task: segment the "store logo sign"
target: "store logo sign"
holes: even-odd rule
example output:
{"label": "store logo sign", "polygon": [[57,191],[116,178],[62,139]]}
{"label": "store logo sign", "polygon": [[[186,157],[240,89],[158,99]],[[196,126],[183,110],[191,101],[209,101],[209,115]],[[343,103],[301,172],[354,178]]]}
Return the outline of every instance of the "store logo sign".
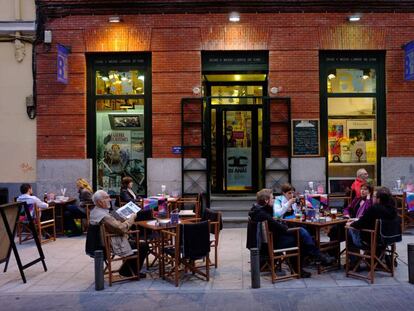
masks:
{"label": "store logo sign", "polygon": [[405,81],[414,80],[414,41],[410,42],[404,46],[405,54],[405,68],[404,77]]}
{"label": "store logo sign", "polygon": [[69,51],[65,46],[58,44],[57,47],[57,81],[66,84],[68,84],[68,59]]}

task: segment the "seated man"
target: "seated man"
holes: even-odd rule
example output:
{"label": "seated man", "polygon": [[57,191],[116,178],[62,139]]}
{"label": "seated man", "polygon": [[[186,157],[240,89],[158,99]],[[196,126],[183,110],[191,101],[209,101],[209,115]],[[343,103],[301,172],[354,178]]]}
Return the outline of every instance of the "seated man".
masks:
{"label": "seated man", "polygon": [[37,208],[43,209],[48,207],[48,204],[40,200],[40,199],[33,195],[33,191],[31,185],[27,183],[25,183],[20,186],[20,190],[21,194],[16,200],[18,202],[25,202],[29,205],[30,204],[36,204]]}
{"label": "seated man", "polygon": [[[117,220],[109,213],[109,209],[111,206],[111,200],[109,195],[104,190],[99,190],[94,193],[92,199],[96,207],[90,211],[90,224],[95,225],[105,225],[105,229],[108,233],[121,235],[126,239],[126,234],[130,228],[134,225],[136,214],[132,214],[129,218],[122,222]],[[129,271],[128,264],[137,274],[141,269],[144,261],[148,253],[149,248],[146,242],[140,242],[138,246],[132,245],[130,246],[133,248],[137,247],[139,251],[140,266],[136,268],[136,260],[125,261],[122,266],[119,273],[124,276],[128,276]],[[140,273],[140,277],[144,278],[146,274]],[[116,254],[119,255],[123,254]]]}
{"label": "seated man", "polygon": [[[253,221],[258,222],[268,221],[269,228],[275,236],[274,243],[274,248],[285,248],[292,247],[296,244],[295,236],[292,232],[288,232],[288,227],[283,223],[273,218],[273,194],[271,189],[262,189],[257,194],[257,203],[254,204],[249,214],[250,217]],[[305,228],[300,228],[299,235],[300,233],[301,255],[306,256],[311,256],[325,265],[329,265],[333,263],[333,258],[325,254],[323,254],[315,247],[315,243]],[[312,274],[302,269],[301,276],[303,278],[309,278]],[[300,263],[304,263],[302,259]]]}
{"label": "seated man", "polygon": [[276,197],[273,204],[273,216],[278,218],[282,218],[295,212],[299,209],[300,211],[300,206],[297,206],[296,199],[294,196],[295,189],[292,185],[288,183],[284,183],[281,187],[282,193],[282,195]]}

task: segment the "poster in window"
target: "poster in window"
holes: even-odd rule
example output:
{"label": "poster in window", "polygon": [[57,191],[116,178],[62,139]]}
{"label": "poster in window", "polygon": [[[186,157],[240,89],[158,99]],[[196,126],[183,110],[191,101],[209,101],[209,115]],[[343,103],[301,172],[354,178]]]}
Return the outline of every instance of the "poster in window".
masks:
{"label": "poster in window", "polygon": [[227,159],[226,163],[227,177],[227,187],[243,186],[248,187],[252,186],[252,180],[251,169],[252,171],[251,162],[251,148],[227,148]]}
{"label": "poster in window", "polygon": [[131,153],[131,142],[130,131],[103,131],[104,157],[104,162],[109,173],[121,173],[129,161]]}
{"label": "poster in window", "polygon": [[375,141],[375,133],[374,120],[365,120],[361,119],[363,120],[348,120],[347,123],[347,133],[350,140],[359,141]]}
{"label": "poster in window", "polygon": [[131,131],[131,159],[136,159],[140,160],[144,163],[144,132],[142,131]]}

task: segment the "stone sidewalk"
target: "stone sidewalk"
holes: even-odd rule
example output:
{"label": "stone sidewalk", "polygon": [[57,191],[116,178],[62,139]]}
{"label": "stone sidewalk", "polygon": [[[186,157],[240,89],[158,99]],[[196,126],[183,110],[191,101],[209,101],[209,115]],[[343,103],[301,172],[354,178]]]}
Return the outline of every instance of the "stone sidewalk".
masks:
{"label": "stone sidewalk", "polygon": [[[26,285],[22,282],[13,256],[7,272],[0,274],[0,293],[59,292],[94,292],[94,261],[84,253],[85,236],[75,238],[59,237],[56,242],[47,243],[43,245],[48,271],[43,273],[42,265],[38,264],[25,270],[27,281]],[[105,282],[105,292],[164,291],[183,292],[188,291],[247,290],[251,288],[249,252],[245,247],[246,235],[246,229],[224,229],[221,234],[219,249],[219,269],[211,269],[211,279],[209,283],[193,277],[184,280],[178,288],[168,282],[158,278],[156,272],[148,274],[147,278],[137,282],[133,281],[113,284],[111,288]],[[407,243],[414,242],[414,235],[409,233],[404,235],[402,242],[398,243],[398,265],[394,278],[377,272],[374,286],[364,281],[345,277],[344,270],[335,271],[319,275],[313,270],[312,278],[292,280],[277,283],[273,285],[270,280],[270,274],[261,274],[261,289],[281,288],[290,289],[346,287],[365,287],[389,285],[396,286],[408,284],[407,252],[406,247]],[[27,242],[17,248],[24,263],[36,257],[36,249],[33,242]]]}

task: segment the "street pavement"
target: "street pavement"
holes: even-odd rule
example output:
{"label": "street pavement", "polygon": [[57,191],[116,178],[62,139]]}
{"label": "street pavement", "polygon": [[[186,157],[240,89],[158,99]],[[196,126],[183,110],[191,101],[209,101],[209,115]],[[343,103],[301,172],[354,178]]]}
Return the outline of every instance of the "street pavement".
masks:
{"label": "street pavement", "polygon": [[[269,273],[262,273],[260,289],[251,289],[249,251],[245,248],[246,236],[246,229],[223,229],[220,237],[219,256],[219,268],[211,270],[210,283],[190,276],[185,277],[178,288],[171,283],[158,278],[155,270],[148,273],[146,279],[116,283],[111,288],[105,280],[105,290],[95,292],[94,281],[94,261],[84,253],[85,236],[73,238],[60,237],[54,242],[43,244],[48,271],[44,272],[41,263],[26,269],[27,284],[22,283],[13,254],[7,273],[0,273],[0,310],[147,310],[319,310],[394,310],[414,310],[414,286],[408,282],[407,251],[407,243],[414,243],[414,230],[405,234],[402,242],[398,243],[397,249],[399,256],[395,276],[391,277],[384,273],[378,272],[373,286],[365,281],[345,277],[344,269],[317,275],[315,269],[310,269],[312,277],[308,279],[291,280],[272,284]],[[17,248],[24,263],[36,258],[36,249],[33,242],[27,242]]]}

